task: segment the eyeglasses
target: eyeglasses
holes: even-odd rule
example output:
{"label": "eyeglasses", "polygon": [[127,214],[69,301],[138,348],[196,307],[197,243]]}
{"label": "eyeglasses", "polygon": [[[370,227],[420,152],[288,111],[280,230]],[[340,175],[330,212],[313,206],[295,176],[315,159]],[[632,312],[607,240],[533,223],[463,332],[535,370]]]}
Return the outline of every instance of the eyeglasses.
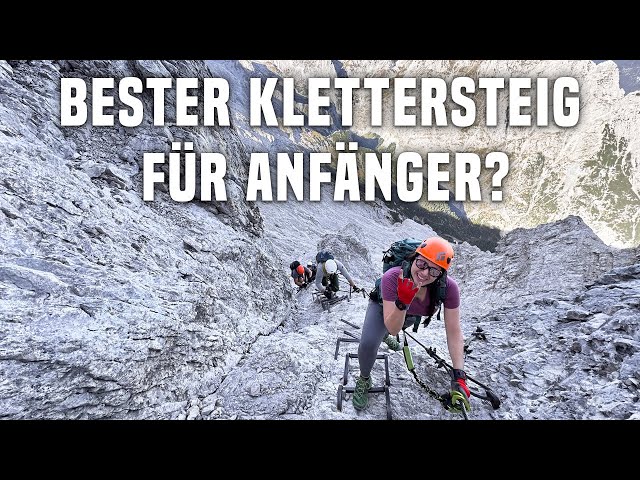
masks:
{"label": "eyeglasses", "polygon": [[416,258],[414,264],[415,262],[416,267],[421,270],[427,270],[429,274],[433,277],[437,277],[441,275],[443,271],[439,268],[435,267],[430,267],[426,260],[424,260],[421,258]]}

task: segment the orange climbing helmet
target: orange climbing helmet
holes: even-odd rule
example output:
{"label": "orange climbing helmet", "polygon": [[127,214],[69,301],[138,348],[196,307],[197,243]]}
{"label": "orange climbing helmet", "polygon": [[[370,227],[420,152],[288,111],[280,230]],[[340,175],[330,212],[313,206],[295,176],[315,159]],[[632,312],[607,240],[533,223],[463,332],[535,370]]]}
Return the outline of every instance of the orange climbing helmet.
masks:
{"label": "orange climbing helmet", "polygon": [[422,242],[417,248],[416,252],[432,262],[443,268],[446,271],[449,267],[454,256],[454,252],[452,247],[448,241],[440,237],[430,237]]}
{"label": "orange climbing helmet", "polygon": [[296,269],[296,270],[299,275],[304,275],[305,271],[305,269],[303,265],[299,265]]}

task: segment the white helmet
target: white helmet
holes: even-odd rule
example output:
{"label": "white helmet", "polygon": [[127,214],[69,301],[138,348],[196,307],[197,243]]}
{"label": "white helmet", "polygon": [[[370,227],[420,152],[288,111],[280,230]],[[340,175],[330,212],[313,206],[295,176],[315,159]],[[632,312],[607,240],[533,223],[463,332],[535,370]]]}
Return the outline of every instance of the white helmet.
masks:
{"label": "white helmet", "polygon": [[330,259],[325,262],[324,268],[325,267],[326,274],[332,274],[336,272],[337,270],[337,264],[334,259]]}

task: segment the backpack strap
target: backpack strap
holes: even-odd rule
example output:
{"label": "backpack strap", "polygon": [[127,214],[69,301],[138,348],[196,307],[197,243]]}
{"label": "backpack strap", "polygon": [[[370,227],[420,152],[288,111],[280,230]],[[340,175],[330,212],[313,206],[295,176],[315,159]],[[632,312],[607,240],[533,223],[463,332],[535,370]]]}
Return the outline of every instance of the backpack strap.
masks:
{"label": "backpack strap", "polygon": [[374,283],[374,287],[368,295],[369,295],[370,300],[380,304],[382,304],[382,298],[380,290],[381,281],[382,277],[380,277],[376,279]]}
{"label": "backpack strap", "polygon": [[[406,260],[402,262],[402,272],[403,278],[411,278],[411,272],[412,262]],[[408,318],[413,317],[413,332],[417,332],[419,326],[423,316],[417,315],[407,315]]]}
{"label": "backpack strap", "polygon": [[445,300],[446,296],[447,274],[445,270],[444,272],[438,280],[437,283],[437,296],[436,300],[438,304],[443,302]]}
{"label": "backpack strap", "polygon": [[403,278],[410,278],[411,276],[411,270],[412,262],[406,261],[406,260],[402,262],[402,272]]}

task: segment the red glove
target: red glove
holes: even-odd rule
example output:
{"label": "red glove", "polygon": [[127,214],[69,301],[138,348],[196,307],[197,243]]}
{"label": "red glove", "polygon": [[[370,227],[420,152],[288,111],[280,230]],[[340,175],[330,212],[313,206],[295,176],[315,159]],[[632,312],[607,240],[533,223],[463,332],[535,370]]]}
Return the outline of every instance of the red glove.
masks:
{"label": "red glove", "polygon": [[453,369],[452,373],[451,390],[449,400],[449,405],[447,409],[452,412],[460,412],[463,407],[468,412],[472,409],[469,400],[471,394],[469,389],[466,384],[466,375],[464,371],[460,369]]}
{"label": "red glove", "polygon": [[464,392],[469,399],[471,395],[470,392],[470,391],[466,384],[466,382],[464,379],[460,378],[456,380],[456,381],[460,387],[464,390]]}
{"label": "red glove", "polygon": [[419,287],[416,287],[414,283],[411,279],[407,278],[402,278],[398,277],[398,284],[397,289],[398,301],[408,306],[412,301],[419,290]]}
{"label": "red glove", "polygon": [[454,378],[452,382],[452,390],[456,390],[461,391],[460,388],[462,389],[468,398],[470,398],[471,394],[469,389],[466,384],[466,373],[462,370],[454,369],[453,374]]}

